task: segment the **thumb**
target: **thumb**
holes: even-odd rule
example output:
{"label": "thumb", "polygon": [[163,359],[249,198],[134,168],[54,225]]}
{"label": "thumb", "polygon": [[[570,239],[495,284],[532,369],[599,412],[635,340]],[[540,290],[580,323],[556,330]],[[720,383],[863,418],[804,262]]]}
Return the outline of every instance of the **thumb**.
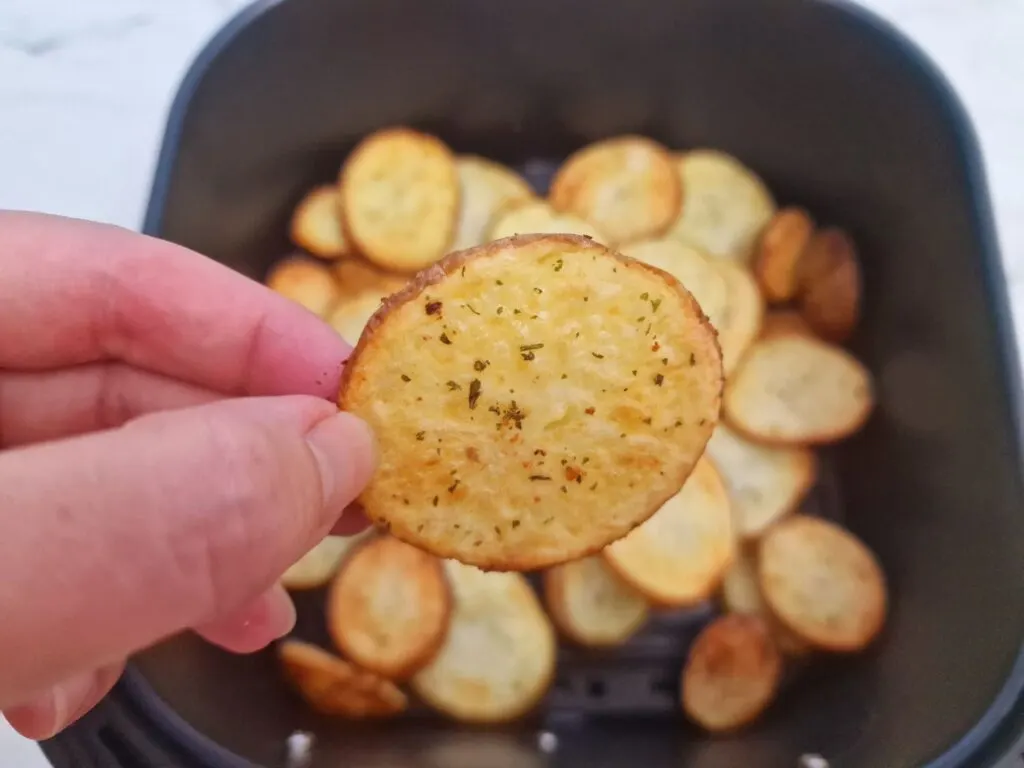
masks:
{"label": "thumb", "polygon": [[272,587],[279,575],[331,528],[374,471],[373,437],[363,422],[320,399],[296,396],[230,400],[143,417],[117,430],[0,453],[0,513],[6,517],[0,544],[0,603],[4,608],[4,632],[0,634],[0,655],[5,661],[0,683],[0,709],[80,672],[105,666],[178,631],[232,615]]}

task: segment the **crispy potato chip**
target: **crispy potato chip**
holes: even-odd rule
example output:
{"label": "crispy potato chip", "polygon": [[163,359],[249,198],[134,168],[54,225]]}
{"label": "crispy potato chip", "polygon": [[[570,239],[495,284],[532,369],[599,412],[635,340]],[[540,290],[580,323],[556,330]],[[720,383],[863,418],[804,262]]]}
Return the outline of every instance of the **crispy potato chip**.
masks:
{"label": "crispy potato chip", "polygon": [[730,613],[746,614],[758,616],[764,620],[780,651],[788,657],[803,657],[811,651],[809,644],[784,627],[771,613],[763,598],[758,581],[757,566],[754,558],[746,553],[736,558],[726,573],[722,583],[722,596],[723,608]]}
{"label": "crispy potato chip", "polygon": [[841,349],[805,335],[789,334],[760,340],[751,347],[741,365],[726,386],[723,409],[726,419],[730,425],[758,442],[783,445],[823,444],[837,441],[855,432],[864,424],[873,406],[873,393],[870,375],[861,363]]}
{"label": "crispy potato chip", "polygon": [[773,447],[750,442],[732,430],[725,423],[719,423],[705,450],[719,471],[729,497],[735,531],[742,538],[755,538],[761,535],[772,523],[795,510],[814,484],[817,473],[817,461],[813,452],[803,447]]}
{"label": "crispy potato chip", "polygon": [[586,221],[570,213],[558,213],[547,203],[541,200],[524,203],[516,201],[506,206],[494,216],[487,239],[496,240],[522,234],[573,234],[588,237],[600,242],[606,242],[607,238],[595,227]]}
{"label": "crispy potato chip", "polygon": [[723,356],[723,367],[727,378],[735,371],[746,352],[756,339],[761,331],[765,311],[763,298],[750,272],[741,266],[727,262],[719,262],[717,265],[724,279],[727,289],[727,297],[726,308],[718,317],[719,322],[716,326]]}
{"label": "crispy potato chip", "polygon": [[648,603],[639,593],[624,582],[605,562],[601,556],[592,556],[558,566],[547,571],[544,576],[545,597],[553,621],[566,637],[580,645],[596,647],[608,647],[623,644],[640,629],[648,618]]}
{"label": "crispy potato chip", "polygon": [[779,303],[790,301],[798,294],[800,275],[800,261],[814,231],[814,223],[809,214],[802,208],[791,207],[780,210],[768,223],[761,235],[754,257],[754,273],[768,302]]}
{"label": "crispy potato chip", "polygon": [[335,643],[345,656],[360,666],[392,680],[405,679],[429,662],[440,647],[447,631],[452,605],[451,596],[441,563],[437,558],[389,536],[378,536],[357,547],[347,559],[333,582],[327,602],[328,628]]}
{"label": "crispy potato chip", "polygon": [[845,341],[851,336],[859,321],[860,311],[861,277],[858,259],[852,239],[842,230],[834,228],[820,230],[811,238],[800,264],[800,306],[803,316],[812,329],[824,339],[838,343]]}
{"label": "crispy potato chip", "polygon": [[695,298],[714,328],[719,329],[726,311],[729,299],[728,287],[722,270],[697,250],[676,240],[662,239],[637,242],[626,246],[622,249],[625,254],[665,271],[677,278]]}
{"label": "crispy potato chip", "polygon": [[735,548],[728,500],[722,480],[709,459],[702,458],[679,493],[670,499],[648,520],[624,538],[611,545],[602,553],[615,572],[652,602],[661,606],[692,606],[712,595],[733,558]]}
{"label": "crispy potato chip", "polygon": [[552,206],[557,210],[570,212],[597,225],[613,244],[653,237],[662,234],[679,214],[682,193],[679,178],[668,150],[650,139],[631,135],[602,140],[589,145],[571,155],[560,168],[552,182],[549,196]]}
{"label": "crispy potato chip", "polygon": [[772,310],[765,315],[760,334],[760,338],[769,338],[773,336],[793,334],[801,334],[814,337],[814,332],[798,311],[791,309]]}
{"label": "crispy potato chip", "polygon": [[871,551],[854,535],[835,524],[818,518],[798,514],[772,527],[761,541],[758,565],[759,582],[762,595],[774,615],[794,634],[817,647],[834,652],[854,652],[866,647],[882,630],[887,609],[887,591],[883,571]]}
{"label": "crispy potato chip", "polygon": [[348,254],[350,249],[342,227],[340,213],[340,197],[336,185],[323,185],[316,187],[307,193],[294,210],[290,225],[290,235],[293,242],[313,255],[327,259],[336,259]]}
{"label": "crispy potato chip", "polygon": [[346,161],[340,175],[342,216],[345,231],[361,254],[383,268],[403,272],[413,272],[431,264],[445,254],[452,240],[459,209],[459,184],[454,156],[446,145],[435,137],[405,128],[391,128],[374,133],[362,140]]}
{"label": "crispy potato chip", "polygon": [[285,258],[272,266],[265,280],[267,287],[304,307],[322,318],[328,313],[337,298],[338,292],[335,280],[329,269],[322,264],[303,257],[294,256]]}
{"label": "crispy potato chip", "polygon": [[709,731],[720,732],[733,730],[749,723],[762,713],[775,697],[782,675],[782,659],[764,622],[756,616],[734,614],[717,618],[704,627],[691,647],[682,678],[682,701],[684,710],[690,718]]}
{"label": "crispy potato chip", "polygon": [[456,158],[461,193],[461,208],[455,237],[451,250],[460,250],[486,243],[489,227],[496,214],[510,204],[525,202],[535,197],[530,185],[514,171],[496,162],[478,156],[467,155]]}
{"label": "crispy potato chip", "polygon": [[681,212],[667,234],[714,257],[746,264],[751,260],[758,237],[775,212],[775,204],[771,194],[759,177],[735,158],[718,151],[703,149],[686,152],[677,156],[677,171],[680,175],[683,193]]}
{"label": "crispy potato chip", "polygon": [[443,557],[496,570],[529,570],[576,559],[597,551],[637,526],[679,490],[705,445],[717,418],[721,380],[720,355],[713,332],[693,299],[673,277],[581,237],[548,235],[512,238],[451,255],[386,302],[369,323],[345,369],[338,405],[366,420],[377,434],[379,468],[360,499],[367,515],[399,538]]}
{"label": "crispy potato chip", "polygon": [[430,663],[412,678],[412,688],[429,705],[455,719],[468,722],[493,723],[517,719],[535,707],[547,692],[555,674],[556,642],[554,630],[525,578],[518,573],[487,573],[454,561],[445,561],[445,569],[454,593],[455,606],[447,636],[439,652]]}
{"label": "crispy potato chip", "polygon": [[323,714],[351,718],[371,718],[393,716],[407,710],[408,702],[406,695],[391,682],[371,672],[362,670],[314,645],[293,639],[287,639],[278,644],[277,651],[286,678],[313,709]]}
{"label": "crispy potato chip", "polygon": [[281,583],[286,589],[293,590],[314,589],[327,583],[345,556],[358,541],[365,537],[365,532],[351,536],[328,536],[320,542],[289,568],[282,576]]}
{"label": "crispy potato chip", "polygon": [[357,259],[348,259],[339,263],[335,269],[339,293],[337,303],[326,318],[333,328],[349,343],[355,345],[367,322],[385,298],[398,291],[408,283],[408,277],[385,272],[367,262]]}

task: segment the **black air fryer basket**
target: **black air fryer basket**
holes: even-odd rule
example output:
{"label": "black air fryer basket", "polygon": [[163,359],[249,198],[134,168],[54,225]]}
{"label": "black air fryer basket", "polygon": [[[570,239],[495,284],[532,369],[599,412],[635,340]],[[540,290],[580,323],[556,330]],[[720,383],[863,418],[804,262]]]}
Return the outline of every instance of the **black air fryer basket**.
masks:
{"label": "black air fryer basket", "polygon": [[[833,664],[822,661],[795,678],[761,721],[738,736],[710,739],[685,724],[678,710],[678,673],[687,639],[709,613],[667,617],[626,647],[601,660],[564,649],[552,694],[533,720],[500,729],[467,729],[419,712],[390,724],[342,724],[312,716],[282,683],[271,652],[237,658],[190,637],[175,638],[137,657],[110,698],[69,731],[42,746],[59,768],[225,768],[285,765],[285,740],[297,729],[316,734],[312,765],[351,768],[795,768],[802,754],[821,754],[833,768],[1022,767],[1024,715],[1024,488],[1022,484],[1018,365],[985,182],[976,141],[962,107],[932,65],[894,30],[850,4],[820,0],[263,0],[241,14],[213,40],[190,71],[172,108],[144,230],[200,251],[257,279],[287,250],[287,219],[296,201],[312,184],[330,180],[356,140],[379,127],[406,123],[442,136],[456,150],[495,157],[519,168],[540,187],[557,160],[586,142],[617,133],[645,133],[673,147],[713,146],[736,155],[764,176],[781,201],[807,205],[819,220],[847,226],[862,249],[866,311],[854,350],[876,377],[880,405],[865,431],[830,455],[828,481],[814,496],[820,512],[839,517],[880,555],[890,582],[893,609],[885,635],[871,654]],[[323,640],[317,594],[300,596],[300,634]]]}

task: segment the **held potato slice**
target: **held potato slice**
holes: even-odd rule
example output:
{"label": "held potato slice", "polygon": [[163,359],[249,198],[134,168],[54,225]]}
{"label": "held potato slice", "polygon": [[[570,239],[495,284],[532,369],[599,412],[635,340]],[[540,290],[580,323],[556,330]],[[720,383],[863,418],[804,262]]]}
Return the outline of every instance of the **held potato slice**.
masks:
{"label": "held potato slice", "polygon": [[530,570],[584,557],[625,535],[678,491],[702,452],[718,416],[721,382],[720,355],[713,332],[690,294],[671,276],[581,237],[549,235],[511,238],[451,255],[385,302],[368,324],[344,371],[338,405],[368,421],[377,438],[380,464],[360,500],[367,515],[400,539],[443,557],[495,570]]}
{"label": "held potato slice", "polygon": [[731,426],[758,442],[782,445],[808,445],[834,442],[850,435],[862,426],[872,409],[873,397],[870,375],[861,363],[842,349],[805,335],[789,334],[759,340],[748,351],[741,365],[726,386],[723,409],[726,419]]}
{"label": "held potato slice", "polygon": [[722,583],[722,597],[723,607],[726,612],[759,616],[765,621],[780,651],[787,656],[796,657],[803,657],[812,650],[808,644],[782,625],[778,620],[774,618],[765,603],[759,586],[756,562],[750,555],[745,554],[736,558],[726,573]]}
{"label": "held potato slice", "polygon": [[781,210],[772,218],[763,231],[755,253],[754,272],[768,303],[780,303],[790,301],[796,296],[800,286],[800,260],[814,231],[814,222],[804,209],[792,207]]}
{"label": "held potato slice", "polygon": [[723,732],[737,729],[749,723],[762,713],[775,697],[782,675],[782,659],[764,622],[756,616],[733,614],[720,617],[705,626],[691,647],[682,677],[682,704],[687,716],[711,732]]}
{"label": "held potato slice", "polygon": [[461,209],[451,250],[460,250],[479,245],[487,240],[487,230],[495,215],[508,205],[530,200],[534,194],[528,183],[514,171],[500,164],[481,157],[469,155],[457,157],[456,163],[460,185]]}
{"label": "held potato slice", "polygon": [[727,300],[725,309],[719,316],[718,333],[723,356],[723,365],[726,376],[731,376],[738,366],[744,355],[761,331],[765,311],[764,300],[750,272],[744,267],[727,262],[719,262],[717,266],[724,279],[727,289]]}
{"label": "held potato slice", "polygon": [[555,672],[556,650],[555,633],[534,592],[520,573],[489,573],[452,561],[445,561],[445,569],[454,594],[454,609],[446,639],[434,659],[411,679],[412,688],[428,704],[456,720],[480,723],[496,723],[517,719],[535,707],[547,692]]}
{"label": "held potato slice", "polygon": [[600,556],[591,556],[552,568],[544,574],[544,592],[552,620],[565,636],[578,644],[595,647],[608,647],[623,644],[640,629],[648,617],[648,603],[642,596],[617,576]]}
{"label": "held potato slice", "polygon": [[690,291],[713,326],[719,330],[729,299],[727,281],[718,267],[697,250],[675,240],[663,239],[637,242],[622,248],[625,254],[658,268],[674,276]]}
{"label": "held potato slice", "polygon": [[670,499],[648,520],[623,539],[612,544],[602,553],[617,574],[652,602],[661,606],[690,606],[707,599],[715,590],[734,555],[734,541],[728,499],[720,476],[710,461],[702,457],[679,493]]}
{"label": "held potato slice", "polygon": [[288,569],[281,578],[281,582],[284,587],[291,590],[314,589],[327,583],[345,556],[366,534],[361,533],[354,536],[327,536]]}
{"label": "held potato slice", "polygon": [[299,304],[320,317],[324,317],[337,299],[338,288],[330,269],[324,265],[306,258],[296,256],[286,258],[276,263],[269,271],[265,281],[268,288]]}
{"label": "held potato slice", "polygon": [[342,227],[340,215],[340,197],[336,185],[323,185],[314,188],[299,202],[293,214],[290,226],[290,237],[295,244],[316,256],[327,259],[336,259],[346,255],[350,249]]}
{"label": "held potato slice", "polygon": [[593,225],[573,214],[556,212],[547,202],[539,200],[523,204],[515,203],[508,205],[496,214],[491,225],[487,240],[498,240],[516,235],[535,234],[569,234],[580,235],[591,238],[599,242],[605,242],[609,239]]}
{"label": "held potato slice", "polygon": [[446,145],[435,137],[406,128],[391,128],[371,134],[356,147],[344,165],[340,174],[342,216],[346,234],[365,257],[384,268],[402,272],[414,272],[434,262],[446,253],[453,237],[459,206],[459,185],[454,156]]}
{"label": "held potato slice", "polygon": [[553,179],[549,196],[552,205],[557,210],[570,212],[596,225],[607,234],[610,243],[617,244],[662,234],[680,212],[681,184],[668,150],[652,140],[637,136],[622,136],[593,143],[570,156],[561,167]]}
{"label": "held potato slice", "polygon": [[850,236],[838,228],[821,229],[811,240],[801,261],[800,272],[800,309],[807,323],[821,337],[837,343],[847,340],[856,328],[860,314],[861,274],[856,249]]}
{"label": "held potato slice", "polygon": [[668,234],[717,258],[746,264],[750,262],[758,237],[775,212],[775,204],[771,194],[760,178],[735,158],[718,151],[703,149],[683,153],[676,158],[677,171],[681,179],[683,197],[680,215],[670,227]]}
{"label": "held potato slice", "polygon": [[773,447],[750,442],[721,422],[707,444],[707,453],[719,471],[729,497],[734,527],[738,536],[745,538],[755,538],[761,535],[771,524],[794,510],[810,490],[815,481],[817,472],[816,459],[813,452],[803,447]]}
{"label": "held potato slice", "polygon": [[314,645],[293,639],[286,639],[279,644],[277,650],[286,678],[311,707],[322,714],[352,718],[393,717],[407,709],[408,701],[406,695],[391,682],[371,672],[362,670]]}
{"label": "held potato slice", "polygon": [[761,542],[758,563],[759,584],[766,603],[779,621],[800,638],[817,647],[834,652],[854,652],[867,646],[881,632],[887,609],[887,592],[884,575],[875,557],[859,539],[839,526],[819,518],[800,515],[780,522],[769,531]]}
{"label": "held potato slice", "polygon": [[447,630],[452,601],[441,563],[437,558],[389,536],[378,536],[361,545],[349,556],[333,582],[327,602],[328,628],[334,642],[344,655],[360,666],[392,680],[405,679],[428,662],[440,646]]}

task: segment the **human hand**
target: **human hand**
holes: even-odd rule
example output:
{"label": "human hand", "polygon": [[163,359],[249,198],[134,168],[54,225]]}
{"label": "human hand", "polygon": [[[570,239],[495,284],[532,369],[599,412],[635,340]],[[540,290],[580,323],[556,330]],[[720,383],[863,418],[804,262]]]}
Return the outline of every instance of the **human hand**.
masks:
{"label": "human hand", "polygon": [[193,629],[214,643],[239,653],[256,650],[292,629],[295,609],[276,579],[329,531],[353,533],[366,524],[360,517],[342,513],[372,474],[375,447],[367,426],[332,404],[349,347],[316,317],[226,268],[180,247],[111,227],[41,215],[0,213],[0,600],[4,624],[0,636],[0,708],[14,727],[29,738],[47,738],[91,708],[114,684],[128,655],[182,630]]}

